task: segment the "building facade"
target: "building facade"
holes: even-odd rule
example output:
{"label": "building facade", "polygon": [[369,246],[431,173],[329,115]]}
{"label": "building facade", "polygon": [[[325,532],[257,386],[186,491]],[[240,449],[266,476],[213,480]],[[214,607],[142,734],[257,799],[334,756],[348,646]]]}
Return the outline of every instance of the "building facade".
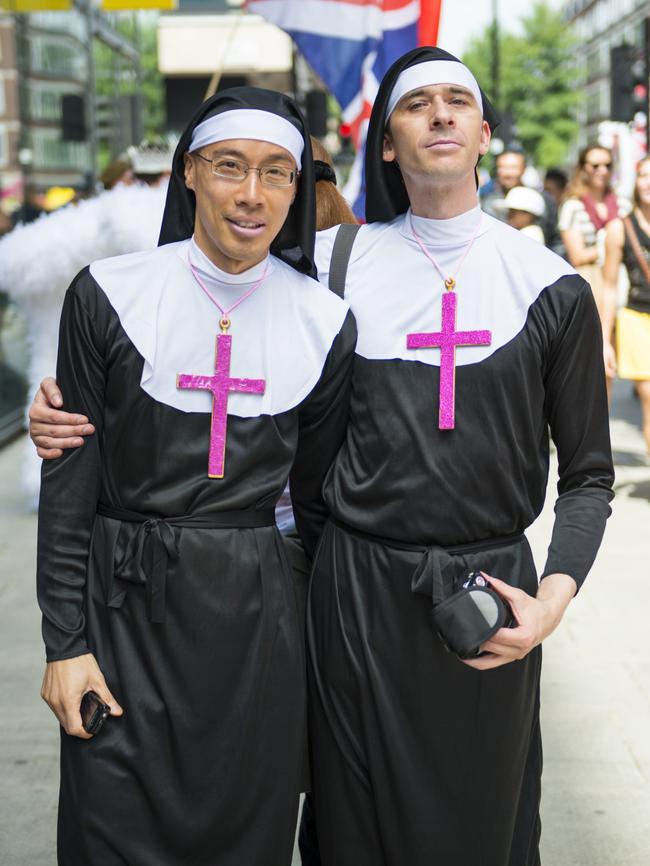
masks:
{"label": "building facade", "polygon": [[179,0],[178,11],[160,17],[158,27],[158,66],[164,80],[167,124],[169,131],[179,133],[195,109],[210,94],[226,87],[248,84],[288,92],[296,90],[293,75],[293,46],[290,37],[276,27],[243,9],[240,0]]}
{"label": "building facade", "polygon": [[[74,0],[68,10],[9,15],[0,13],[0,191],[3,211],[10,210],[16,195],[20,200],[24,188],[44,190],[52,186],[69,186],[79,189],[91,183],[96,175],[100,139],[107,139],[106,147],[115,156],[128,145],[136,143],[140,126],[137,118],[127,126],[132,136],[127,141],[117,137],[126,127],[123,109],[125,82],[134,90],[139,59],[138,48],[116,29],[113,17],[101,12],[97,0]],[[98,113],[98,85],[102,84],[97,67],[97,58],[105,60],[107,55],[116,59],[114,64],[109,58],[106,74],[111,78],[107,96],[103,96],[103,126]],[[63,105],[65,97],[76,97],[76,116],[72,116],[78,134],[71,136],[63,132]]]}
{"label": "building facade", "polygon": [[564,18],[574,31],[578,41],[577,51],[582,78],[575,84],[584,91],[585,96],[580,112],[580,146],[598,139],[599,125],[610,118],[610,49],[621,44],[628,44],[642,47],[644,43],[644,21],[650,14],[650,0],[568,0],[563,7]]}
{"label": "building facade", "polygon": [[4,178],[4,183],[0,183],[0,188],[7,196],[11,195],[16,196],[20,187],[20,174],[18,160],[19,112],[18,105],[18,78],[16,66],[14,24],[12,17],[7,15],[0,15],[0,178]]}
{"label": "building facade", "polygon": [[20,121],[19,160],[31,186],[41,189],[56,185],[78,187],[83,185],[87,174],[91,169],[91,155],[88,141],[64,141],[61,132],[62,100],[65,95],[83,96],[88,89],[90,58],[87,19],[77,8],[62,12],[45,12],[16,16],[15,24],[17,69],[19,73]]}

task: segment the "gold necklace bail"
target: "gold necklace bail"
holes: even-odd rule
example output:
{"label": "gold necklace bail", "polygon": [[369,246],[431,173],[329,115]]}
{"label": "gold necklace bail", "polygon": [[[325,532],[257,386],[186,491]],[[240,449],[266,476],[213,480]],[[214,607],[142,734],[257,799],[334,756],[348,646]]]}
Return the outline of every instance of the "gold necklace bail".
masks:
{"label": "gold necklace bail", "polygon": [[452,291],[455,287],[456,286],[456,282],[454,278],[450,276],[450,278],[445,279],[444,283],[445,287],[448,291]]}
{"label": "gold necklace bail", "polygon": [[219,326],[223,334],[227,332],[231,324],[231,320],[227,316],[223,316],[219,322]]}

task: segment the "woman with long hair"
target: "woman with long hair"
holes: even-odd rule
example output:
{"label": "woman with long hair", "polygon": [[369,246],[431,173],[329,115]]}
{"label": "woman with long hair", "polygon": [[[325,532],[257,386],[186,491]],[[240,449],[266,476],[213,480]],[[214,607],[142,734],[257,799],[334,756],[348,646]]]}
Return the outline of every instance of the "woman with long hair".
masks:
{"label": "woman with long hair", "polygon": [[598,144],[590,144],[580,152],[576,169],[567,189],[566,197],[559,214],[559,227],[569,262],[590,283],[599,311],[601,310],[603,289],[602,273],[605,226],[618,217],[620,211],[625,209],[625,203],[620,201],[612,189],[611,180],[613,157],[610,149]]}
{"label": "woman with long hair", "polygon": [[353,212],[345,199],[337,189],[337,181],[332,157],[323,145],[316,138],[310,137],[314,160],[316,187],[316,231],[322,231],[337,225],[346,223],[353,224],[357,222]]}
{"label": "woman with long hair", "polygon": [[[646,157],[638,165],[633,199],[634,207],[629,216],[611,221],[606,228],[603,305],[602,314],[606,366],[612,376],[616,370],[620,378],[634,381],[642,409],[642,427],[647,450],[650,455],[650,157]],[[630,280],[626,304],[617,312],[618,291],[617,286],[620,263],[625,265]],[[616,353],[612,343],[615,330]]]}

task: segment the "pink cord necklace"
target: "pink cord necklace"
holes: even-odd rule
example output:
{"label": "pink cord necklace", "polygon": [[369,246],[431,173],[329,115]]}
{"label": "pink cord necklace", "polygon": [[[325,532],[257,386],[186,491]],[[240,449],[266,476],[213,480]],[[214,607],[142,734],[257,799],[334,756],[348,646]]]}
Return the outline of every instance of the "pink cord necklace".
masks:
{"label": "pink cord necklace", "polygon": [[[410,214],[409,219],[411,232],[421,250],[424,254],[434,266],[440,275],[447,291],[454,291],[456,286],[456,280],[454,276],[445,277],[443,272],[435,258],[426,248],[417,232],[413,223],[412,214]],[[455,275],[458,276],[462,266],[482,227],[483,223],[483,214],[480,218],[471,238],[465,247],[457,266],[455,270]]]}
{"label": "pink cord necklace", "polygon": [[440,332],[407,334],[407,348],[412,349],[440,347],[439,420],[438,425],[439,429],[455,429],[455,381],[456,365],[455,354],[457,346],[467,346],[490,345],[492,336],[490,330],[464,331],[456,331],[457,296],[455,291],[456,278],[483,224],[482,215],[472,236],[465,248],[455,271],[455,276],[446,277],[432,254],[426,249],[413,224],[411,215],[410,220],[410,227],[413,237],[424,254],[434,266],[443,280],[446,291],[442,296],[442,326]]}
{"label": "pink cord necklace", "polygon": [[231,325],[230,313],[256,291],[263,284],[266,279],[268,272],[270,257],[267,258],[263,274],[249,289],[228,308],[223,308],[214,297],[205,285],[191,261],[188,247],[188,255],[187,260],[191,271],[197,283],[211,302],[218,308],[221,313],[219,324],[222,333],[226,333]]}
{"label": "pink cord necklace", "polygon": [[190,259],[188,250],[188,264],[195,280],[210,300],[219,310],[221,314],[219,325],[221,332],[216,338],[215,363],[215,375],[178,374],[177,378],[178,389],[206,390],[211,392],[213,398],[208,467],[208,477],[219,479],[224,477],[226,446],[228,397],[231,392],[237,392],[261,395],[265,392],[266,379],[249,379],[232,377],[230,371],[232,344],[232,336],[227,332],[231,324],[230,316],[231,312],[253,294],[264,282],[268,274],[270,258],[268,258],[261,278],[237,300],[227,308],[222,307],[211,294],[198,274]]}

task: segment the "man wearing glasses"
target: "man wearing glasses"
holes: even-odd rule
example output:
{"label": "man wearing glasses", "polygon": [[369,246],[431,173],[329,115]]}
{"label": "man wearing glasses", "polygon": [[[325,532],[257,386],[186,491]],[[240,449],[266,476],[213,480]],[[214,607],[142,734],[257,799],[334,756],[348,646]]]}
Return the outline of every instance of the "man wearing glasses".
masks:
{"label": "man wearing glasses", "polygon": [[[305,659],[294,582],[273,511],[290,475],[297,528],[310,555],[326,515],[320,492],[326,472],[344,436],[356,328],[346,303],[313,279],[315,191],[311,145],[299,109],[286,96],[254,88],[236,88],[203,103],[178,144],[158,249],[95,262],[81,272],[68,290],[62,314],[57,375],[71,409],[91,417],[98,433],[85,446],[44,464],[40,501],[37,580],[47,658],[42,694],[62,725],[58,862],[67,866],[271,866],[288,866],[291,860],[305,743]],[[100,710],[110,714],[99,732],[86,723],[80,704],[95,692]]]}

